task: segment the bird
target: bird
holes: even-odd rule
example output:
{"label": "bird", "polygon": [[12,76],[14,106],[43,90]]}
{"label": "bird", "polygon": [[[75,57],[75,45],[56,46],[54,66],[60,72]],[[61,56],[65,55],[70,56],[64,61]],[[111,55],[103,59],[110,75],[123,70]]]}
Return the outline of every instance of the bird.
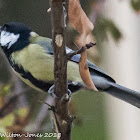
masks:
{"label": "bird", "polygon": [[[52,39],[38,35],[36,32],[29,27],[22,23],[15,22],[11,22],[5,24],[1,26],[0,31],[0,42],[1,48],[6,56],[9,62],[12,69],[18,77],[28,85],[33,88],[40,92],[46,92],[46,93],[53,87],[54,81],[54,75],[53,71],[54,67],[54,58],[52,44]],[[88,60],[87,61],[88,67],[90,72],[91,78],[96,88],[101,92],[105,92],[131,104],[139,108],[140,108],[140,93],[138,92],[122,86],[116,83],[114,79],[112,78],[101,69]],[[70,61],[68,61],[67,75],[68,81],[68,88],[72,93],[78,91],[85,86],[83,82],[79,73],[79,66],[78,64],[80,60],[80,54],[77,54],[72,57]],[[66,52],[67,54],[74,51],[67,47],[66,47]]]}

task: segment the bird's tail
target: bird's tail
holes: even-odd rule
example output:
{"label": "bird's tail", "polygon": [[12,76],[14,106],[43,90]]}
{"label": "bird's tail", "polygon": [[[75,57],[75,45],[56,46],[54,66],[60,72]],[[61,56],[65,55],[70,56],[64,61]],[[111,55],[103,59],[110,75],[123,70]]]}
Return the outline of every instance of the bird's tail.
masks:
{"label": "bird's tail", "polygon": [[115,83],[111,82],[108,84],[110,85],[109,88],[108,88],[104,91],[116,97],[129,103],[139,108],[140,108],[140,93],[135,91],[119,85]]}

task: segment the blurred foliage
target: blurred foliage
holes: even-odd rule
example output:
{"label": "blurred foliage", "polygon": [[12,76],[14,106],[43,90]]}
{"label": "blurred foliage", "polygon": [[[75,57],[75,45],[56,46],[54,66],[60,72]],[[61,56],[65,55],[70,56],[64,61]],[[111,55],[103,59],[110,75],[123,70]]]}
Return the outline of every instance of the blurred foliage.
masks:
{"label": "blurred foliage", "polygon": [[0,106],[1,108],[4,103],[5,96],[9,96],[7,95],[9,94],[11,89],[9,84],[6,85],[2,83],[0,83]]}
{"label": "blurred foliage", "polygon": [[15,118],[13,113],[11,113],[5,117],[4,118],[0,120],[0,133],[3,133],[7,131],[6,128],[12,126],[14,123]]}
{"label": "blurred foliage", "polygon": [[106,39],[107,39],[108,35],[107,33],[110,33],[114,40],[117,41],[120,39],[121,39],[122,35],[119,29],[118,29],[113,21],[109,19],[101,17],[98,17],[96,21],[94,31],[93,29],[93,34],[94,34],[96,39],[99,45],[100,44]]}
{"label": "blurred foliage", "polygon": [[131,5],[133,9],[137,12],[140,12],[140,0],[131,0]]}
{"label": "blurred foliage", "polygon": [[[105,17],[102,12],[102,6],[101,4],[106,1],[104,0],[91,0],[83,1],[85,0],[80,0],[81,3],[83,8],[87,15],[95,15],[91,18],[95,18],[90,21],[95,20],[93,34],[98,47],[101,46],[104,41],[108,39],[108,32],[114,40],[116,42],[120,40],[122,36],[122,34],[118,27],[117,26],[112,20]],[[77,49],[78,48],[74,45],[75,39],[78,35],[78,33],[69,25],[68,24],[67,31],[67,43],[69,47],[73,49]],[[94,10],[91,10],[91,8],[94,8]],[[96,8],[97,7],[99,8]]]}
{"label": "blurred foliage", "polygon": [[80,94],[77,94],[71,99],[75,101],[76,109],[76,115],[77,119],[75,119],[74,124],[74,126],[72,130],[72,138],[75,140],[88,140],[92,139],[99,140],[106,140],[106,132],[107,130],[105,128],[104,110],[104,102],[102,94],[98,94],[97,92],[88,91],[81,91]]}
{"label": "blurred foliage", "polygon": [[51,6],[49,6],[49,1],[43,0],[40,2],[37,0],[24,0],[24,3],[23,0],[11,0],[13,1],[5,0],[0,0],[1,6],[0,11],[0,15],[1,21],[0,19],[0,24],[4,24],[5,23],[14,21],[19,22],[21,22],[29,26],[33,29],[39,34],[43,36],[46,36],[51,37],[51,27],[50,18],[50,14],[47,13],[47,9]]}
{"label": "blurred foliage", "polygon": [[6,84],[6,85],[2,83],[0,83],[0,97],[6,96],[9,92],[10,92],[11,88],[10,84]]}

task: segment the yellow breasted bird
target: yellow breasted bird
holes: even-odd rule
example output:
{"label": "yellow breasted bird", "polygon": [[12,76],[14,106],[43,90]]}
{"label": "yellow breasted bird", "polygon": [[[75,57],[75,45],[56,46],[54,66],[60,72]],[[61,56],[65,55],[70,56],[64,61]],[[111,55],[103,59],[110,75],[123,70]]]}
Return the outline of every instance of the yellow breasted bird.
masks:
{"label": "yellow breasted bird", "polygon": [[[14,71],[25,83],[39,91],[48,92],[49,89],[53,86],[54,74],[53,75],[54,60],[52,46],[52,40],[48,38],[40,36],[32,30],[32,29],[21,23],[13,22],[9,23],[2,26],[1,25],[0,37],[0,41],[1,47],[5,54],[11,66]],[[140,108],[140,104],[137,103],[140,102],[140,93],[129,89],[119,85],[115,83],[115,81],[94,64],[87,60],[88,65],[93,82],[96,87],[99,91],[104,91],[110,94],[130,103]],[[76,55],[72,57],[71,61],[68,62],[68,70],[67,74],[68,80],[68,87],[71,92],[74,92],[85,86],[83,83],[79,73],[79,68],[78,64],[80,59],[80,55]],[[66,52],[68,53],[73,51],[67,47],[66,46]]]}

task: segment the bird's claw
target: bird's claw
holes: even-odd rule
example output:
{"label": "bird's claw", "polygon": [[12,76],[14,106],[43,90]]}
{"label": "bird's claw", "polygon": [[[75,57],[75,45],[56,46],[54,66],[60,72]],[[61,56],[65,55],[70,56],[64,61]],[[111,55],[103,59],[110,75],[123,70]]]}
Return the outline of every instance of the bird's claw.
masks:
{"label": "bird's claw", "polygon": [[54,92],[54,85],[53,85],[49,88],[48,92],[49,94],[50,95],[55,98],[60,98],[58,97],[57,97],[55,93]]}
{"label": "bird's claw", "polygon": [[[50,95],[55,98],[62,98],[60,97],[58,97],[54,92],[54,85],[52,85],[49,89],[48,91],[49,95]],[[68,93],[67,93],[61,97],[63,98],[61,99],[68,101],[69,101],[71,94],[71,92],[68,88]]]}

